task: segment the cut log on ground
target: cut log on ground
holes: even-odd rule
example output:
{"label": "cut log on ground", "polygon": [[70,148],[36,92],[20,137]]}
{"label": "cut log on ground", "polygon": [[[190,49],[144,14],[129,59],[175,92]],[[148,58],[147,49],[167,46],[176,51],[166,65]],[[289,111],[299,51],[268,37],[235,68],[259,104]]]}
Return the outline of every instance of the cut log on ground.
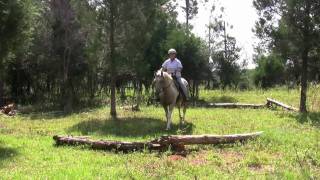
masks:
{"label": "cut log on ground", "polygon": [[179,135],[163,136],[157,139],[147,142],[125,142],[119,141],[97,140],[91,140],[87,137],[60,136],[54,136],[53,138],[57,145],[87,145],[93,149],[102,150],[111,150],[127,152],[144,150],[144,149],[161,151],[166,150],[171,147],[173,151],[180,152],[185,151],[185,145],[204,144],[214,144],[212,145],[221,144],[227,144],[234,143],[256,138],[262,134],[262,132],[257,132],[255,133],[244,134],[222,135]]}
{"label": "cut log on ground", "polygon": [[145,149],[156,150],[158,146],[151,144],[143,142],[127,142],[119,141],[99,140],[93,140],[86,138],[88,137],[83,137],[63,136],[55,136],[52,138],[56,141],[56,145],[87,145],[91,147],[92,149],[103,150],[112,150],[128,152],[131,151],[137,151]]}
{"label": "cut log on ground", "polygon": [[267,98],[267,105],[269,108],[273,106],[272,105],[280,106],[281,107],[285,109],[290,111],[294,111],[297,112],[298,110],[297,108],[287,105],[283,103],[270,98]]}
{"label": "cut log on ground", "polygon": [[264,104],[252,104],[236,103],[209,103],[208,102],[207,107],[214,108],[251,108],[255,109],[264,108],[267,106]]}

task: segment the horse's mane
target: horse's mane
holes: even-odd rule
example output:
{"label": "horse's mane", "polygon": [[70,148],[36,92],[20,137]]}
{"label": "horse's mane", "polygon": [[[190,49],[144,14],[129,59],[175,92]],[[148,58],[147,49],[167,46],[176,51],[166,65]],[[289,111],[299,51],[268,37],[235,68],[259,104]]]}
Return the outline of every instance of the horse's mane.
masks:
{"label": "horse's mane", "polygon": [[[168,80],[172,80],[172,76],[168,73],[163,71],[162,74],[163,72],[163,77]],[[161,70],[158,70],[156,74],[157,76],[161,76]]]}

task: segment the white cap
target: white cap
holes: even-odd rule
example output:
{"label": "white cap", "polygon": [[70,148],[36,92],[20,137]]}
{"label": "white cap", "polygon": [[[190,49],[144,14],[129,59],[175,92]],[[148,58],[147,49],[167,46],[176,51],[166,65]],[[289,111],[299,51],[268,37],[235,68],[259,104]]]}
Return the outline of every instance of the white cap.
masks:
{"label": "white cap", "polygon": [[168,52],[168,54],[177,54],[176,50],[174,49],[170,49]]}

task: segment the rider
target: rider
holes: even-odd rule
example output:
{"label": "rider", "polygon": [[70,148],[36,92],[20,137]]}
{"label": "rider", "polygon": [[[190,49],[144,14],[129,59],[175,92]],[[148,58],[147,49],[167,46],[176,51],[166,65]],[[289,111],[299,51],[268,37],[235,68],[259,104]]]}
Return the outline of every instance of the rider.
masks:
{"label": "rider", "polygon": [[177,53],[175,49],[170,49],[168,52],[169,57],[162,65],[162,69],[166,72],[167,72],[172,75],[173,78],[177,80],[178,84],[180,87],[182,91],[183,95],[186,100],[189,98],[187,89],[185,85],[182,81],[181,74],[181,70],[182,72],[183,67],[179,59],[176,58],[176,55]]}

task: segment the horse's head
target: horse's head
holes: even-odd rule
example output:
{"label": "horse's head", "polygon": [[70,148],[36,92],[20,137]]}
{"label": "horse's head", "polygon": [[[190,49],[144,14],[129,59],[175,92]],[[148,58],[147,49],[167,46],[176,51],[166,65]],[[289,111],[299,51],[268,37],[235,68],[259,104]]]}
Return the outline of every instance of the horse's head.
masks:
{"label": "horse's head", "polygon": [[156,71],[154,77],[155,75],[152,85],[154,86],[156,93],[158,93],[162,91],[164,87],[166,87],[168,83],[169,83],[171,79],[172,80],[171,76],[166,72],[164,72],[161,68],[161,70]]}

